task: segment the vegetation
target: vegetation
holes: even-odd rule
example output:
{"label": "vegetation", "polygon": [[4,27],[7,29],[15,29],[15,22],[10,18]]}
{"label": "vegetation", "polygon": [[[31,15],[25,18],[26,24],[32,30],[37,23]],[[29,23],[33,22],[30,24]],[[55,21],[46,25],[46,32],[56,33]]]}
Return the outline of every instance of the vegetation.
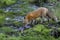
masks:
{"label": "vegetation", "polygon": [[2,7],[6,5],[7,5],[7,6],[15,3],[17,1],[15,0],[2,0],[4,1],[0,0],[0,7]]}
{"label": "vegetation", "polygon": [[[30,5],[34,5],[40,7],[41,6],[47,7],[49,10],[52,10],[53,13],[59,18],[59,21],[60,21],[60,14],[59,13],[60,13],[60,2],[57,1],[57,0],[46,0],[44,1],[44,0],[39,0],[37,1],[37,0],[18,0],[20,2],[22,3],[17,6],[20,8],[19,12],[11,12],[11,11],[8,11],[8,12],[3,11],[3,8],[7,7],[7,6],[10,7],[12,4],[15,4],[17,2],[17,0],[4,0],[2,1],[2,0],[0,0],[0,8],[2,8],[2,9],[0,9],[0,40],[60,40],[60,36],[59,37],[54,36],[54,34],[51,36],[51,31],[54,31],[55,29],[54,29],[54,26],[52,26],[52,28],[49,27],[47,27],[47,25],[48,23],[47,22],[43,25],[42,24],[37,24],[37,25],[35,25],[32,28],[29,28],[24,30],[24,36],[22,36],[20,31],[17,31],[17,28],[21,27],[23,24],[22,24],[22,21],[20,21],[21,20],[21,18],[15,18],[15,17],[17,17],[17,16],[25,16],[27,12],[27,13],[34,10],[33,8],[30,8]],[[60,26],[58,26],[57,30],[60,32]],[[51,6],[47,4],[50,4],[51,3],[54,4],[54,5]],[[45,3],[48,3],[45,5]],[[19,20],[16,20],[16,19],[19,19]],[[60,33],[57,33],[57,35]],[[50,22],[52,22],[51,20]],[[8,18],[7,17],[8,17]],[[7,18],[7,19],[6,19]],[[15,18],[15,19],[14,18]],[[38,21],[38,20],[37,20]]]}

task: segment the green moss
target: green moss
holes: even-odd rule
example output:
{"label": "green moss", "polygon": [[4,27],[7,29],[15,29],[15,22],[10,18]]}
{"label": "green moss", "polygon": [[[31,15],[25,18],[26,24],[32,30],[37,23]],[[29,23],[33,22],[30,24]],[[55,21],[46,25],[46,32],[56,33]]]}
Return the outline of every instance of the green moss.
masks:
{"label": "green moss", "polygon": [[36,32],[37,31],[41,32],[41,29],[42,31],[45,27],[42,25],[39,24],[37,25],[33,28]]}
{"label": "green moss", "polygon": [[13,4],[17,1],[15,0],[2,0],[4,1],[0,0],[1,4],[0,6],[6,5],[4,6]]}
{"label": "green moss", "polygon": [[0,30],[6,33],[12,32],[14,29],[9,27],[1,27]]}
{"label": "green moss", "polygon": [[23,23],[22,22],[14,21],[13,24],[20,27],[21,26],[23,26]]}
{"label": "green moss", "polygon": [[4,15],[0,15],[0,24],[3,24],[5,17]]}

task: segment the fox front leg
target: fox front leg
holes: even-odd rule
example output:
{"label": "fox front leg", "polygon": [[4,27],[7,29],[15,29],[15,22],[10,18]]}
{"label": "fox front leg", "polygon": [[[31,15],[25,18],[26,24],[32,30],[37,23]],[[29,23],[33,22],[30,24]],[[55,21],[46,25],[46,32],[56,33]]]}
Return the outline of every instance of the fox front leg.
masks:
{"label": "fox front leg", "polygon": [[41,24],[44,23],[44,17],[42,15],[41,18],[40,16],[41,20],[40,22]]}
{"label": "fox front leg", "polygon": [[30,24],[28,25],[33,26],[34,24],[34,20],[30,20]]}
{"label": "fox front leg", "polygon": [[37,22],[35,19],[30,21],[30,26],[34,26]]}

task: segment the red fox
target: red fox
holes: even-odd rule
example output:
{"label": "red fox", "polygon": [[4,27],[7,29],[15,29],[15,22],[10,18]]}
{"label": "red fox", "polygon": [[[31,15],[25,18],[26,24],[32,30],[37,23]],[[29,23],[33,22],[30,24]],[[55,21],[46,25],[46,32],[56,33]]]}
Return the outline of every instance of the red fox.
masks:
{"label": "red fox", "polygon": [[27,23],[28,24],[33,20],[34,20],[39,17],[43,19],[43,20],[40,21],[43,22],[44,18],[47,18],[49,22],[49,18],[54,20],[54,21],[58,22],[57,17],[52,14],[54,13],[51,13],[48,9],[44,7],[41,7],[31,12],[27,13],[27,14],[24,19],[23,24],[24,22],[24,27]]}

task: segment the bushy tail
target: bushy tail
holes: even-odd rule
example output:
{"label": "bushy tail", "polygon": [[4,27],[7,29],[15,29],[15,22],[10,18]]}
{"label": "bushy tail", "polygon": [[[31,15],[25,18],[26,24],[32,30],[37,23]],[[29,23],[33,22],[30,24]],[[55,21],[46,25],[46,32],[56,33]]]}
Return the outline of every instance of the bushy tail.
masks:
{"label": "bushy tail", "polygon": [[53,21],[58,22],[58,20],[56,16],[51,12],[48,12],[47,14],[48,18],[52,19]]}

